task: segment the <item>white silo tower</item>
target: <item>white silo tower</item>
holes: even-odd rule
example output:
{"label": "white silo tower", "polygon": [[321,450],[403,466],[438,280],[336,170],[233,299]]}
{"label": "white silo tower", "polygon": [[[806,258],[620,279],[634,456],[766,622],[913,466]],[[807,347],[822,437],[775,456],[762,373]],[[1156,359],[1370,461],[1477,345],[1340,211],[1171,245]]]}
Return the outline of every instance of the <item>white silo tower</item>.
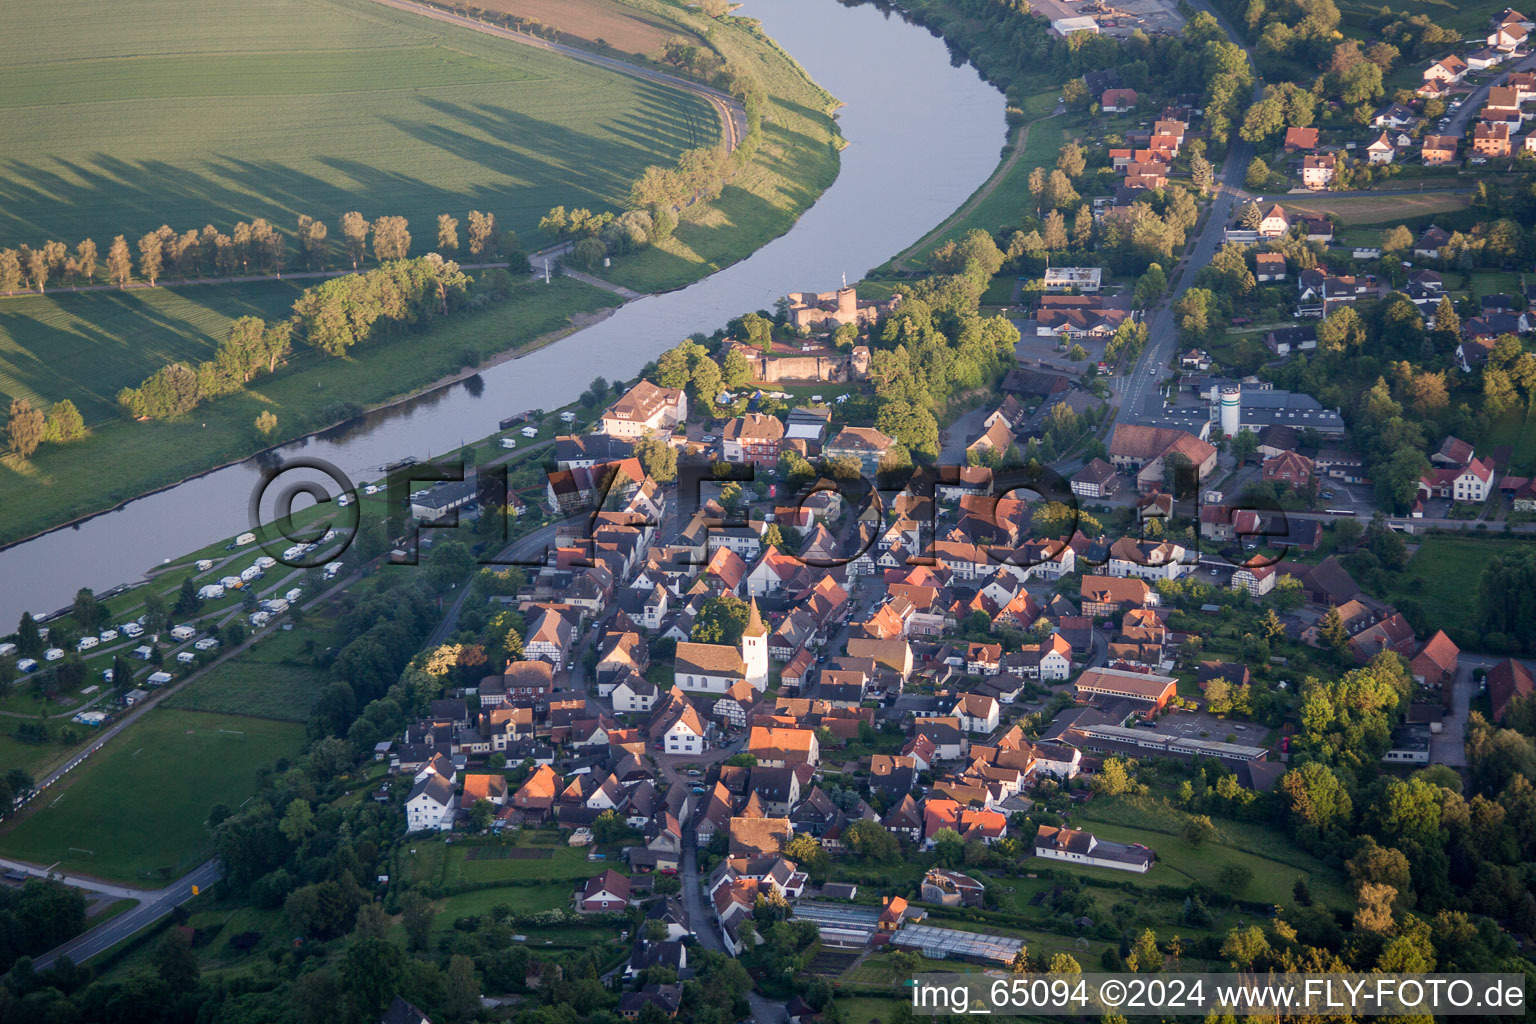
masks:
{"label": "white silo tower", "polygon": [[1226,385],[1221,388],[1219,404],[1219,423],[1222,434],[1232,438],[1240,430],[1241,415],[1241,388],[1235,385]]}

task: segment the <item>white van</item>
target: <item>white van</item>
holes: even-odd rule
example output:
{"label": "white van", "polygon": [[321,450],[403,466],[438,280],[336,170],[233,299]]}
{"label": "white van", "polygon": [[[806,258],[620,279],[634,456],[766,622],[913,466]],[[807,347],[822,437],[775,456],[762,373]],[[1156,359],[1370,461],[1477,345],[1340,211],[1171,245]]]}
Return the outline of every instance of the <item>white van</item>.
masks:
{"label": "white van", "polygon": [[194,645],[195,649],[199,651],[207,651],[217,649],[220,645],[220,640],[209,637],[197,641]]}
{"label": "white van", "polygon": [[65,656],[65,652],[59,648],[50,648],[45,651],[44,656],[45,660],[51,662],[60,660]]}
{"label": "white van", "polygon": [[29,658],[22,658],[17,663],[18,670],[23,673],[30,673],[35,671],[38,667],[38,663],[35,659]]}
{"label": "white van", "polygon": [[241,581],[247,583],[255,580],[259,578],[263,575],[262,570],[258,567],[253,565],[243,570],[240,575]]}
{"label": "white van", "polygon": [[526,438],[535,438],[538,434],[538,427],[530,425],[521,428],[522,435]]}
{"label": "white van", "polygon": [[179,625],[170,630],[170,634],[173,639],[179,642],[183,642],[192,638],[198,632],[195,628],[184,625]]}
{"label": "white van", "polygon": [[100,633],[98,638],[101,643],[107,643],[115,641],[119,638],[119,634],[117,630],[109,628]]}
{"label": "white van", "polygon": [[508,437],[500,439],[500,445],[505,449],[511,450],[517,448],[517,442],[514,438]]}
{"label": "white van", "polygon": [[100,644],[100,640],[94,636],[85,636],[80,639],[77,644],[77,652],[82,652],[94,648]]}
{"label": "white van", "polygon": [[196,564],[197,569],[202,572],[205,572],[212,569],[214,564],[213,560],[209,559],[201,559]]}
{"label": "white van", "polygon": [[184,651],[177,654],[177,662],[184,664],[191,664],[195,662],[197,656],[192,652],[188,652]]}
{"label": "white van", "polygon": [[264,611],[258,611],[251,614],[249,618],[250,624],[255,627],[261,627],[266,625],[270,620],[270,614]]}
{"label": "white van", "polygon": [[302,588],[297,587],[288,591],[285,596],[288,602],[291,604],[299,601],[303,593]]}
{"label": "white van", "polygon": [[254,532],[247,532],[241,534],[236,537],[234,543],[238,546],[243,546],[251,544],[255,542],[256,538]]}
{"label": "white van", "polygon": [[13,643],[6,642],[0,644],[0,656],[8,656],[16,653],[18,647]]}
{"label": "white van", "polygon": [[223,585],[219,584],[210,584],[199,588],[198,595],[201,600],[214,600],[219,599],[225,596],[225,589]]}
{"label": "white van", "polygon": [[130,638],[136,638],[142,635],[144,631],[142,626],[135,622],[128,622],[121,627],[121,632]]}
{"label": "white van", "polygon": [[272,567],[276,564],[276,560],[269,556],[264,555],[259,557],[254,561],[254,566],[259,569],[264,570]]}

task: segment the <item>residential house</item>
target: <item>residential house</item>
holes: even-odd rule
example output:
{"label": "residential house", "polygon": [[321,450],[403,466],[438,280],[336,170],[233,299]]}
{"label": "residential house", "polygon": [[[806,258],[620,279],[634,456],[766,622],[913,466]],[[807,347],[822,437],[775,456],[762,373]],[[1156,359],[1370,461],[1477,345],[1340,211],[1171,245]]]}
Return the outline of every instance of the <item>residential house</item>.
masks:
{"label": "residential house", "polygon": [[418,779],[406,799],[407,832],[434,831],[446,831],[452,828],[455,815],[454,787],[450,780],[437,772],[426,772]]}
{"label": "residential house", "polygon": [[1158,595],[1144,579],[1089,575],[1084,575],[1081,579],[1080,589],[1083,615],[1091,618],[1119,616],[1123,611],[1133,608],[1156,607],[1159,603]]}
{"label": "residential house", "polygon": [[1102,95],[1100,109],[1106,113],[1121,113],[1133,111],[1137,106],[1139,99],[1136,90],[1127,88],[1107,89]]}
{"label": "residential house", "polygon": [[664,388],[642,379],[622,397],[610,405],[600,416],[601,432],[613,436],[627,438],[639,437],[654,433],[669,433],[688,418],[687,396],[681,389]]}
{"label": "residential house", "polygon": [[577,909],[583,913],[621,913],[629,904],[632,883],[629,878],[612,869],[608,869],[586,882],[577,900]]}
{"label": "residential house", "polygon": [[1337,156],[1332,152],[1314,155],[1310,154],[1302,159],[1302,182],[1305,187],[1314,190],[1323,190],[1330,187],[1336,175],[1337,163]]}
{"label": "residential house", "polygon": [[847,457],[857,460],[868,478],[873,479],[881,462],[894,444],[894,439],[871,427],[846,426],[823,447],[823,454],[828,460]]}
{"label": "residential house", "polygon": [[1274,252],[1262,252],[1255,255],[1256,272],[1255,277],[1260,283],[1285,280],[1287,274],[1287,262],[1285,257],[1282,253]]}
{"label": "residential house", "polygon": [[1510,127],[1507,123],[1479,121],[1473,128],[1472,141],[1473,154],[1487,158],[1509,157],[1512,151]]}
{"label": "residential house", "polygon": [[1368,163],[1372,165],[1382,165],[1392,163],[1396,155],[1396,147],[1390,139],[1387,132],[1383,131],[1380,136],[1365,148]]}
{"label": "residential house", "polygon": [[1422,77],[1425,82],[1434,82],[1444,85],[1458,84],[1463,80],[1468,70],[1466,62],[1459,57],[1453,54],[1436,62],[1428,67],[1423,73]]}
{"label": "residential house", "polygon": [[1451,164],[1456,161],[1460,139],[1455,136],[1431,135],[1424,138],[1421,147],[1422,162],[1428,166],[1438,166]]}
{"label": "residential house", "polygon": [[1457,669],[1459,650],[1442,629],[1438,631],[1424,644],[1410,662],[1411,675],[1418,684],[1440,688],[1453,679]]}
{"label": "residential house", "polygon": [[1315,127],[1288,127],[1284,139],[1284,150],[1288,153],[1315,151],[1319,143],[1319,130]]}
{"label": "residential house", "polygon": [[1081,497],[1096,498],[1110,497],[1117,492],[1119,486],[1117,472],[1114,466],[1100,458],[1095,458],[1082,467],[1073,477],[1070,487],[1073,493]]}
{"label": "residential house", "polygon": [[1286,484],[1298,493],[1306,491],[1314,478],[1314,466],[1312,460],[1293,451],[1288,451],[1264,460],[1261,469],[1261,477],[1266,482]]}
{"label": "residential house", "polygon": [[997,729],[1000,719],[1000,707],[998,701],[989,696],[975,693],[962,694],[952,709],[951,714],[959,719],[960,727],[966,731],[986,735]]}
{"label": "residential house", "polygon": [[725,423],[721,435],[722,453],[725,461],[735,463],[750,463],[762,465],[773,465],[777,463],[785,430],[783,422],[776,417],[755,412],[730,419]]}
{"label": "residential house", "polygon": [[750,731],[746,750],[757,758],[758,764],[770,767],[781,767],[805,764],[815,767],[820,761],[820,752],[815,729],[783,728],[771,726],[753,726]]}
{"label": "residential house", "polygon": [[1502,723],[1508,712],[1510,703],[1516,700],[1530,700],[1535,689],[1532,672],[1522,663],[1507,658],[1488,671],[1486,681],[1490,702],[1491,718],[1496,723]]}
{"label": "residential house", "polygon": [[1091,833],[1069,828],[1040,825],[1034,839],[1034,853],[1037,857],[1077,864],[1146,873],[1150,868],[1154,859],[1153,851],[1141,845],[1127,845],[1100,840]]}

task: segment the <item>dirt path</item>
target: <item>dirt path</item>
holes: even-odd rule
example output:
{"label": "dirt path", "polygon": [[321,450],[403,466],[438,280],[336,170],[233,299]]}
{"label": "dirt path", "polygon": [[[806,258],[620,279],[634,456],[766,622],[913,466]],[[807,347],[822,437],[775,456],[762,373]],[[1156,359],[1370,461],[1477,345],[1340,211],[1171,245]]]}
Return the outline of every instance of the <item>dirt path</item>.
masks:
{"label": "dirt path", "polygon": [[1059,116],[1059,110],[1037,119],[1021,127],[1012,151],[991,176],[973,195],[942,223],[899,255],[892,263],[892,269],[899,272],[907,270],[906,262],[927,245],[930,240],[940,236],[966,217],[982,202],[989,198],[1022,157],[1033,125],[1048,118]]}

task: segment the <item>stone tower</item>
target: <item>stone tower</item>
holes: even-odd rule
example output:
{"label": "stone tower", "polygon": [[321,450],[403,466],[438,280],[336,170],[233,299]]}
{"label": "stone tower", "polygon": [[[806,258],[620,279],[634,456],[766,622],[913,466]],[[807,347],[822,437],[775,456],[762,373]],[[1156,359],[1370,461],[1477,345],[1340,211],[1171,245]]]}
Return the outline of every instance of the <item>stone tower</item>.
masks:
{"label": "stone tower", "polygon": [[746,681],[760,692],[766,689],[769,674],[768,631],[760,616],[758,607],[753,597],[750,607],[750,618],[741,638],[741,654],[746,667]]}

